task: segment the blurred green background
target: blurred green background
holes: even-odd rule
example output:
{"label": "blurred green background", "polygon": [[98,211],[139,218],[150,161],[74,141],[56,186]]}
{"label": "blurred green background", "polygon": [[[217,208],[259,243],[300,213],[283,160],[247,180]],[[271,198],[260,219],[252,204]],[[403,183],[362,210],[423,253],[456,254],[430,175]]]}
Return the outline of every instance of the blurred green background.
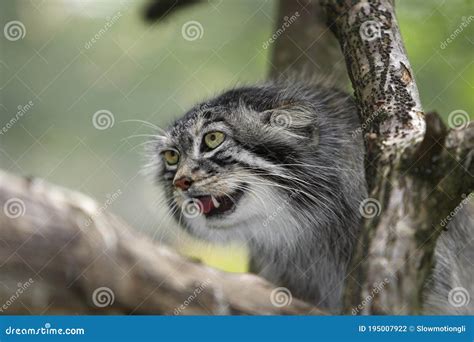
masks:
{"label": "blurred green background", "polygon": [[[160,194],[140,171],[145,162],[142,145],[153,132],[147,125],[126,120],[143,120],[164,127],[195,103],[227,87],[265,79],[271,49],[263,50],[262,45],[273,33],[277,2],[269,0],[231,0],[211,1],[177,12],[164,21],[154,25],[146,24],[142,14],[146,1],[88,0],[9,1],[0,3],[0,23],[4,33],[0,37],[0,136],[0,168],[14,173],[42,177],[51,182],[83,192],[104,203],[110,198],[114,199],[108,209],[120,215],[132,226],[156,239],[169,243],[183,253],[201,258],[207,263],[231,271],[243,271],[246,267],[245,251],[241,246],[217,247],[193,241],[178,229],[159,204]],[[406,0],[397,2],[398,18],[426,112],[435,109],[446,119],[449,113],[456,110],[466,111],[473,119],[474,102],[474,2],[470,0]],[[106,129],[97,129],[92,122],[97,111],[109,111],[113,118]],[[196,40],[189,40],[182,32],[183,25],[191,21],[197,21],[202,27]],[[5,27],[12,21],[20,21],[23,26],[20,39],[9,37]],[[24,113],[11,125],[19,109]],[[445,40],[455,32],[455,37],[450,43]]]}

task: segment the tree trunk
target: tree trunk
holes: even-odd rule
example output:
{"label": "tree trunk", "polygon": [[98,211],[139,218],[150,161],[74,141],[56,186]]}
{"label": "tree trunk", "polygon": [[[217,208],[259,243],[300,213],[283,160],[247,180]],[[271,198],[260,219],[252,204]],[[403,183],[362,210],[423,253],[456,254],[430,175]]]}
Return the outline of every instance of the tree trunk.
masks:
{"label": "tree trunk", "polygon": [[279,0],[278,13],[274,30],[270,42],[276,37],[270,65],[270,77],[275,78],[281,76],[298,76],[302,77],[315,76],[321,79],[325,78],[335,85],[342,89],[346,89],[350,84],[344,64],[344,58],[334,36],[326,25],[326,17],[319,1],[311,0]]}
{"label": "tree trunk", "polygon": [[473,142],[473,126],[466,123],[449,132],[436,113],[424,114],[411,68],[404,49],[392,2],[388,0],[354,1],[340,1],[324,0],[323,5],[327,13],[329,24],[339,41],[353,86],[363,125],[366,145],[366,173],[370,197],[361,204],[361,210],[366,218],[359,244],[353,262],[353,271],[347,276],[346,297],[347,311],[359,304],[372,293],[374,288],[383,284],[385,290],[376,292],[373,299],[364,309],[363,314],[415,314],[420,312],[423,285],[432,268],[432,258],[436,240],[442,229],[442,221],[474,187]]}

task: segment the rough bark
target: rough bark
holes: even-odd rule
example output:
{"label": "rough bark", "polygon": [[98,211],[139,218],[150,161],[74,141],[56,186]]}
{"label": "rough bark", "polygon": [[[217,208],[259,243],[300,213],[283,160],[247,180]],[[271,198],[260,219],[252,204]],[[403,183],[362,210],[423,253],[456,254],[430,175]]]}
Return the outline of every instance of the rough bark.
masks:
{"label": "rough bark", "polygon": [[[354,257],[352,273],[347,277],[346,292],[346,306],[348,311],[370,295],[374,297],[363,310],[363,314],[414,314],[420,312],[422,287],[432,267],[432,256],[437,237],[442,229],[441,222],[473,188],[473,126],[448,131],[435,113],[424,116],[416,85],[399,30],[392,2],[388,0],[356,1],[341,1],[324,0],[323,5],[327,13],[329,24],[340,43],[361,115],[366,145],[366,174],[373,211],[367,213],[359,244]],[[372,291],[383,283],[383,291]]]}
{"label": "rough bark", "polygon": [[326,25],[326,17],[319,0],[280,0],[278,6],[278,13],[273,35],[277,38],[275,42],[270,65],[270,77],[277,77],[288,74],[293,75],[325,77],[340,88],[348,88],[349,82],[344,64],[344,58],[341,53],[338,43],[331,31]]}
{"label": "rough bark", "polygon": [[250,274],[232,274],[219,271],[178,255],[167,247],[155,244],[131,231],[120,219],[102,209],[96,202],[82,194],[50,185],[40,180],[20,178],[0,171],[0,314],[111,314],[310,314],[320,314],[315,308],[296,299],[291,300],[262,279]]}

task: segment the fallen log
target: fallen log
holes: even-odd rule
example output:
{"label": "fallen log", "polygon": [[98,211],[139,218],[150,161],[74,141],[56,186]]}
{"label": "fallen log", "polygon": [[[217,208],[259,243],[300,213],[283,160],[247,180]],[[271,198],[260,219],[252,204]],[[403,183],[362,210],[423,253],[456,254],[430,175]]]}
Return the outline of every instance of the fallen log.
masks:
{"label": "fallen log", "polygon": [[151,314],[180,315],[201,314],[218,315],[239,314],[251,315],[300,314],[323,314],[319,310],[299,300],[255,275],[226,273],[179,255],[167,246],[156,244],[141,236],[116,216],[102,209],[98,203],[83,194],[54,186],[42,180],[19,177],[0,171],[0,259],[0,314]]}

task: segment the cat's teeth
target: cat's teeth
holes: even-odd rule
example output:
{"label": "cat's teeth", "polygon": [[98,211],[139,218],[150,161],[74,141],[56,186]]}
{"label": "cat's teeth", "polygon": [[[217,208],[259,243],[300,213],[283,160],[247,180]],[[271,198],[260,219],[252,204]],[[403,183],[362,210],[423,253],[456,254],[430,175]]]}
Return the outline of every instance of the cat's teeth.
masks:
{"label": "cat's teeth", "polygon": [[219,208],[220,204],[214,196],[211,196],[212,201],[215,208]]}

